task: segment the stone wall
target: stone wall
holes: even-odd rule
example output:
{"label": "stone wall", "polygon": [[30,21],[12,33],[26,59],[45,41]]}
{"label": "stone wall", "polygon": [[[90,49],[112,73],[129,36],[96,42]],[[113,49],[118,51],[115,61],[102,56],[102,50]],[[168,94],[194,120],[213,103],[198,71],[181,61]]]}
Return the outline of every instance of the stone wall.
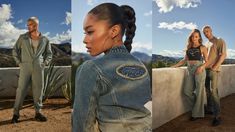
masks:
{"label": "stone wall", "polygon": [[[187,69],[184,67],[180,68],[165,68],[153,69],[152,72],[152,88],[153,94],[152,92],[153,104],[152,108],[153,116],[153,128],[156,128],[190,110],[190,108],[185,96],[183,93],[183,88],[186,87],[191,84],[186,83],[187,81]],[[224,65],[223,67],[222,65],[222,70],[219,75],[219,80],[218,84],[219,90],[219,94],[221,98],[231,94],[235,92],[235,65]]]}

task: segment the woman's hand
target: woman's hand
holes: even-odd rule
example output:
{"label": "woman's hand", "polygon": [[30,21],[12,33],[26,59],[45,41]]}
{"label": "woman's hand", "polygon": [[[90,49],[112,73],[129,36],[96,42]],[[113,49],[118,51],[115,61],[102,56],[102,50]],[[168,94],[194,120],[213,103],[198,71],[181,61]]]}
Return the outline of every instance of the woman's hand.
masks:
{"label": "woman's hand", "polygon": [[196,71],[195,74],[199,74],[202,73],[205,68],[203,65],[201,66],[199,66]]}

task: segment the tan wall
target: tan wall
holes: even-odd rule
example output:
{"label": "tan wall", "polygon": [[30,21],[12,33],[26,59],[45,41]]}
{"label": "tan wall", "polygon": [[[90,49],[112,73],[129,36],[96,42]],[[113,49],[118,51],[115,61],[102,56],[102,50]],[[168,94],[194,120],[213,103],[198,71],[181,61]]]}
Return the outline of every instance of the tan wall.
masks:
{"label": "tan wall", "polygon": [[[185,96],[183,93],[183,87],[187,86],[188,85],[192,85],[186,83],[187,75],[187,70],[184,66],[184,68],[167,68],[153,69],[152,72],[152,84],[153,96],[152,94],[153,102],[152,110],[153,114],[153,128],[156,128],[171,120],[184,113],[190,110],[190,108]],[[224,97],[233,93],[235,93],[235,65],[224,65],[226,66],[222,66],[222,70],[220,74],[219,75],[219,93],[220,97]]]}
{"label": "tan wall", "polygon": [[[15,97],[16,93],[17,86],[18,86],[19,68],[17,67],[13,68],[0,68],[0,98],[4,98]],[[71,66],[56,66],[55,69],[59,69],[59,72],[63,72],[63,78],[61,82],[57,82],[61,84],[62,84],[70,78],[71,74]],[[60,91],[59,91],[54,95],[57,96],[62,96],[62,92]],[[29,89],[29,95],[31,95],[31,89]]]}

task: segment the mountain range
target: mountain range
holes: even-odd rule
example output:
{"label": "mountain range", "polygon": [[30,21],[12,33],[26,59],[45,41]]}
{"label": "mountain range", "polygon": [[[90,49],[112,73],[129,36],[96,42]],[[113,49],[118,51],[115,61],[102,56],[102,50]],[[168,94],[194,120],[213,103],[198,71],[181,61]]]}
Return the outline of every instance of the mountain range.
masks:
{"label": "mountain range", "polygon": [[[165,56],[154,54],[152,56],[152,63],[155,63],[160,61],[166,63],[177,63],[178,62],[182,59],[184,58],[180,57],[171,57]],[[227,58],[229,59],[225,59],[223,63],[224,64],[235,64],[235,59],[231,59]]]}
{"label": "mountain range", "polygon": [[[71,65],[71,61],[75,61],[73,62],[84,60],[94,59],[94,57],[92,57],[88,54],[84,53],[80,53],[72,52],[71,49],[71,43],[65,43],[61,44],[51,44],[51,46],[53,54],[53,60],[52,60],[55,64],[56,65],[62,66],[63,65]],[[12,56],[12,48],[7,48],[3,47],[5,48],[0,48],[0,67],[16,67],[16,64]],[[152,57],[144,53],[140,52],[132,52],[131,54],[136,57],[140,59],[143,62],[147,64],[147,63],[151,63]]]}
{"label": "mountain range", "polygon": [[[56,66],[57,65],[71,65],[71,44],[69,43],[65,43],[61,44],[51,44],[52,51],[53,53],[53,57],[52,62],[54,62]],[[0,48],[0,67],[16,67],[16,64],[12,56],[12,48]]]}

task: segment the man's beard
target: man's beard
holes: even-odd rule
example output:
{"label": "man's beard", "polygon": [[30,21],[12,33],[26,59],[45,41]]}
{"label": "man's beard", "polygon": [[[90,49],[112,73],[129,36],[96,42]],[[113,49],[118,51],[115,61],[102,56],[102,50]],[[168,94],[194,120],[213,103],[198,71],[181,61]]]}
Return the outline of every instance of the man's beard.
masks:
{"label": "man's beard", "polygon": [[28,32],[31,33],[37,31],[36,29],[32,29],[31,32],[29,29]]}

